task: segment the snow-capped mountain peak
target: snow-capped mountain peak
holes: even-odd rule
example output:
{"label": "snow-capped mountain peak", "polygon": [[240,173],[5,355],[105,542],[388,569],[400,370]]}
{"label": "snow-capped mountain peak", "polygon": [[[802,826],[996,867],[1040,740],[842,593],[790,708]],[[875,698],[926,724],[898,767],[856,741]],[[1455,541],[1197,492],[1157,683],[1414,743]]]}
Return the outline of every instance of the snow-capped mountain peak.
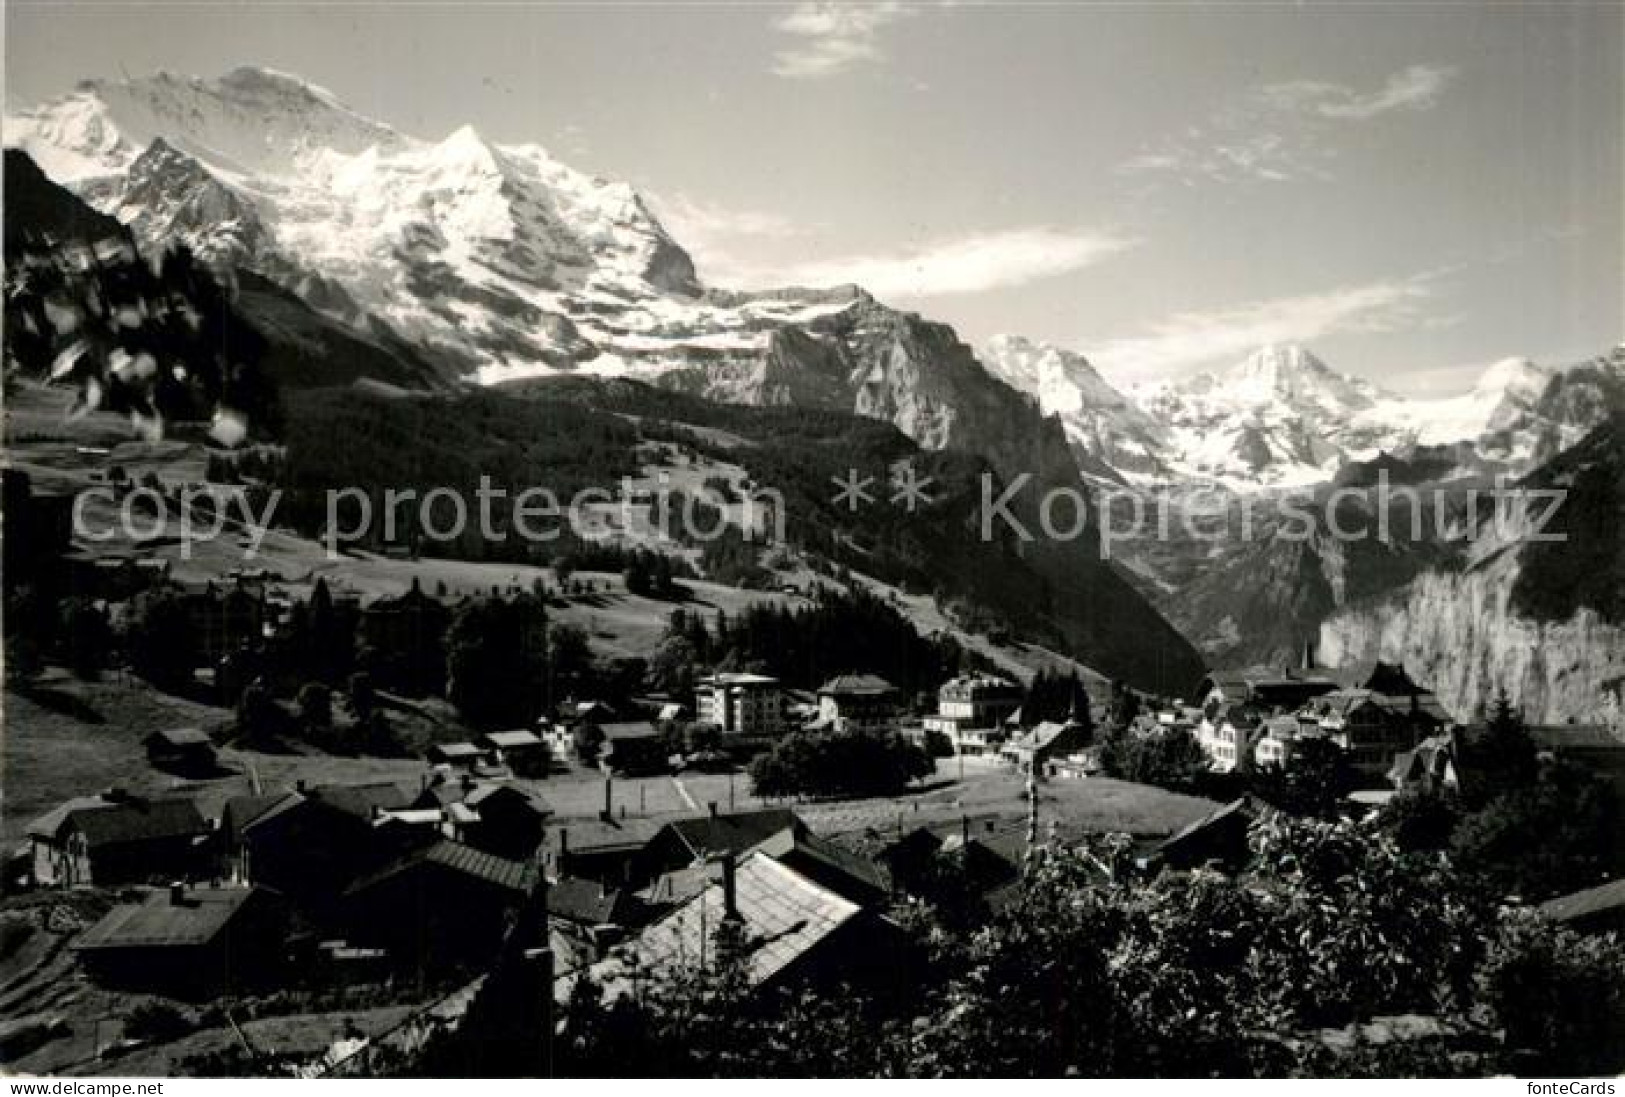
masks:
{"label": "snow-capped mountain peak", "polygon": [[1528,400],[1539,396],[1553,376],[1553,371],[1541,366],[1526,358],[1518,357],[1508,357],[1495,362],[1486,368],[1474,385],[1474,393],[1498,398],[1508,395]]}

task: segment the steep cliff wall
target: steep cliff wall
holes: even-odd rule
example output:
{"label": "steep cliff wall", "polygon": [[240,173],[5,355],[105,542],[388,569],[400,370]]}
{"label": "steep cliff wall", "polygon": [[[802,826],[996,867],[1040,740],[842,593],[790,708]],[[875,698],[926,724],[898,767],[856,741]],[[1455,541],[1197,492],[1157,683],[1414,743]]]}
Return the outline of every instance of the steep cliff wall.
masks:
{"label": "steep cliff wall", "polygon": [[1532,723],[1602,722],[1625,731],[1625,630],[1603,623],[1595,612],[1584,608],[1565,621],[1540,622],[1518,615],[1510,605],[1513,582],[1507,566],[1456,574],[1430,571],[1381,603],[1348,609],[1325,621],[1320,629],[1319,654],[1325,664],[1337,666],[1372,657],[1403,664],[1416,679],[1430,684],[1449,711],[1460,721],[1472,718],[1478,706],[1503,687]]}

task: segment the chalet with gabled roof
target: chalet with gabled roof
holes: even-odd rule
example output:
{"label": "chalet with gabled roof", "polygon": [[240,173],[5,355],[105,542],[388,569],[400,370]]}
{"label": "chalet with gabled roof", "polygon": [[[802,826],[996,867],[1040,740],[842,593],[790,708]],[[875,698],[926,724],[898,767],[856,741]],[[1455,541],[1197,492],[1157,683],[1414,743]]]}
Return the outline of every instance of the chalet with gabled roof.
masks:
{"label": "chalet with gabled roof", "polygon": [[278,895],[261,888],[231,887],[189,888],[179,884],[153,892],[140,902],[120,904],[78,938],[71,948],[97,981],[122,988],[200,999],[257,988],[270,982],[285,966],[279,945],[286,940],[287,908]]}
{"label": "chalet with gabled roof", "polygon": [[27,825],[34,880],[44,887],[115,886],[193,878],[207,869],[210,825],[190,798],[139,798],[116,789],[98,796],[73,799]]}

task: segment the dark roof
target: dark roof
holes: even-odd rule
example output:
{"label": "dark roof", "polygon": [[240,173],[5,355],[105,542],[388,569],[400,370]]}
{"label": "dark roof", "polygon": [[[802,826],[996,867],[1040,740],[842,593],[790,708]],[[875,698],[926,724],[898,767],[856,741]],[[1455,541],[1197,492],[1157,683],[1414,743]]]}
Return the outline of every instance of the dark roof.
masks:
{"label": "dark roof", "polygon": [[599,882],[566,876],[548,883],[547,906],[550,915],[582,925],[599,925],[609,923],[624,923],[628,897],[621,890],[606,890]]}
{"label": "dark roof", "polygon": [[[761,850],[793,867],[815,876],[848,899],[859,901],[868,892],[885,893],[889,887],[883,870],[871,860],[802,828],[792,827],[778,832],[760,846]],[[831,875],[843,883],[830,882]]]}
{"label": "dark roof", "polygon": [[304,794],[305,799],[328,806],[346,814],[362,818],[370,818],[375,807],[384,810],[395,810],[408,807],[417,797],[420,790],[414,782],[377,782],[360,785],[329,785],[307,790]]}
{"label": "dark roof", "polygon": [[1568,923],[1586,919],[1601,913],[1625,910],[1625,878],[1546,901],[1539,908],[1545,916],[1555,922]]}
{"label": "dark roof", "polygon": [[209,735],[199,728],[176,728],[172,729],[162,729],[149,734],[143,742],[149,744],[156,740],[172,747],[207,746],[213,747],[213,742]]}
{"label": "dark roof", "polygon": [[1625,741],[1604,725],[1587,725],[1568,724],[1562,725],[1531,726],[1528,732],[1538,747],[1548,750],[1559,751],[1567,749],[1608,749],[1625,751]]}
{"label": "dark roof", "polygon": [[721,813],[680,819],[667,824],[667,828],[678,837],[696,858],[709,854],[726,853],[742,854],[756,847],[769,838],[786,829],[805,830],[804,826],[794,812],[788,809],[764,809],[755,812]]}
{"label": "dark roof", "polygon": [[877,855],[878,859],[888,864],[894,864],[900,860],[910,860],[928,857],[936,853],[942,846],[942,838],[929,829],[921,826],[887,844]]}
{"label": "dark roof", "polygon": [[64,825],[78,829],[90,847],[189,837],[207,833],[210,827],[191,799],[166,799],[148,800],[132,799],[124,802],[80,809],[69,813]]}
{"label": "dark roof", "polygon": [[533,789],[518,784],[506,783],[482,782],[469,791],[464,799],[465,803],[476,809],[495,799],[516,799],[533,809],[538,815],[553,815],[552,807],[542,795]]}
{"label": "dark roof", "polygon": [[1158,846],[1158,852],[1166,853],[1170,848],[1176,848],[1203,832],[1219,825],[1240,819],[1249,826],[1257,813],[1250,798],[1243,796],[1192,822],[1168,838]]}
{"label": "dark roof", "polygon": [[76,797],[63,802],[27,824],[24,832],[29,836],[54,841],[62,825],[69,816],[79,811],[108,805],[114,802],[99,795]]}
{"label": "dark roof", "polygon": [[347,895],[363,891],[381,882],[427,866],[435,866],[459,875],[519,893],[527,893],[535,883],[534,866],[525,862],[513,861],[451,840],[443,840],[416,850],[378,871],[353,883],[347,890]]}
{"label": "dark roof", "polygon": [[174,901],[167,890],[155,892],[139,903],[117,906],[81,936],[73,947],[82,951],[138,947],[182,947],[206,944],[224,929],[258,888],[198,888],[186,891],[181,902]]}
{"label": "dark roof", "polygon": [[939,856],[957,862],[966,880],[979,890],[984,891],[1001,886],[1019,875],[1019,854],[1017,860],[977,837],[966,838],[961,832],[947,835],[939,851]]}
{"label": "dark roof", "polygon": [[488,733],[482,737],[484,742],[491,747],[508,750],[532,748],[544,745],[542,740],[531,731],[524,729]]}
{"label": "dark roof", "polygon": [[847,674],[832,678],[819,688],[819,694],[880,696],[894,693],[895,689],[889,682],[877,676],[868,674]]}
{"label": "dark roof", "polygon": [[229,798],[223,806],[221,817],[221,825],[228,838],[235,841],[246,827],[285,798],[281,795],[243,795]]}
{"label": "dark roof", "polygon": [[1398,696],[1408,696],[1413,693],[1423,693],[1428,692],[1415,683],[1402,666],[1373,659],[1368,659],[1342,667],[1330,669],[1327,673],[1345,687],[1368,689],[1376,692]]}
{"label": "dark roof", "polygon": [[600,853],[642,848],[647,845],[664,826],[660,821],[630,817],[607,822],[601,819],[583,819],[573,820],[550,831],[549,840],[555,852],[565,844],[571,854]]}

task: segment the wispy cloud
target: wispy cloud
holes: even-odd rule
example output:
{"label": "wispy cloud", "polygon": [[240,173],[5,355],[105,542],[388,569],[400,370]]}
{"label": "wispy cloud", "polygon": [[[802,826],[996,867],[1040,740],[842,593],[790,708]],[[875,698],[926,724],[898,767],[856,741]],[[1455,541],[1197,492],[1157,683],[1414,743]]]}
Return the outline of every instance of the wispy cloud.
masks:
{"label": "wispy cloud", "polygon": [[1086,349],[1090,358],[1120,382],[1140,382],[1163,378],[1198,366],[1229,362],[1267,343],[1308,342],[1338,334],[1385,333],[1434,325],[1435,320],[1426,307],[1434,300],[1437,272],[1345,286],[1323,292],[1251,302],[1222,309],[1180,312],[1154,326],[1147,334],[1111,340]]}
{"label": "wispy cloud", "polygon": [[1325,118],[1364,121],[1395,111],[1417,111],[1431,109],[1457,73],[1452,67],[1418,64],[1390,75],[1381,87],[1364,93],[1344,85],[1318,81],[1302,81],[1273,84],[1261,89],[1261,95],[1268,101],[1290,110],[1313,113]]}
{"label": "wispy cloud", "polygon": [[658,215],[682,240],[715,240],[721,238],[755,237],[773,239],[786,239],[806,234],[812,226],[805,226],[782,214],[770,211],[732,208],[679,193],[668,197],[657,197],[654,201]]}
{"label": "wispy cloud", "polygon": [[1326,81],[1298,81],[1271,83],[1254,88],[1236,100],[1221,106],[1207,121],[1153,145],[1119,165],[1118,171],[1128,174],[1167,174],[1191,185],[1249,179],[1273,182],[1329,177],[1336,152],[1330,138],[1337,127],[1353,123],[1365,123],[1391,113],[1424,111],[1434,107],[1458,73],[1450,67],[1418,63],[1388,76],[1377,88],[1362,89]]}
{"label": "wispy cloud", "polygon": [[960,236],[905,253],[857,255],[794,264],[769,271],[771,283],[817,286],[854,282],[882,297],[916,298],[975,293],[1024,285],[1094,266],[1135,246],[1134,240],[1111,233],[1043,227],[1025,227]]}
{"label": "wispy cloud", "polygon": [[902,3],[886,2],[873,4],[843,3],[801,3],[773,23],[774,29],[793,40],[774,54],[772,71],[783,78],[814,79],[833,75],[860,63],[881,61],[885,56],[881,36],[883,28],[913,15],[912,9]]}

